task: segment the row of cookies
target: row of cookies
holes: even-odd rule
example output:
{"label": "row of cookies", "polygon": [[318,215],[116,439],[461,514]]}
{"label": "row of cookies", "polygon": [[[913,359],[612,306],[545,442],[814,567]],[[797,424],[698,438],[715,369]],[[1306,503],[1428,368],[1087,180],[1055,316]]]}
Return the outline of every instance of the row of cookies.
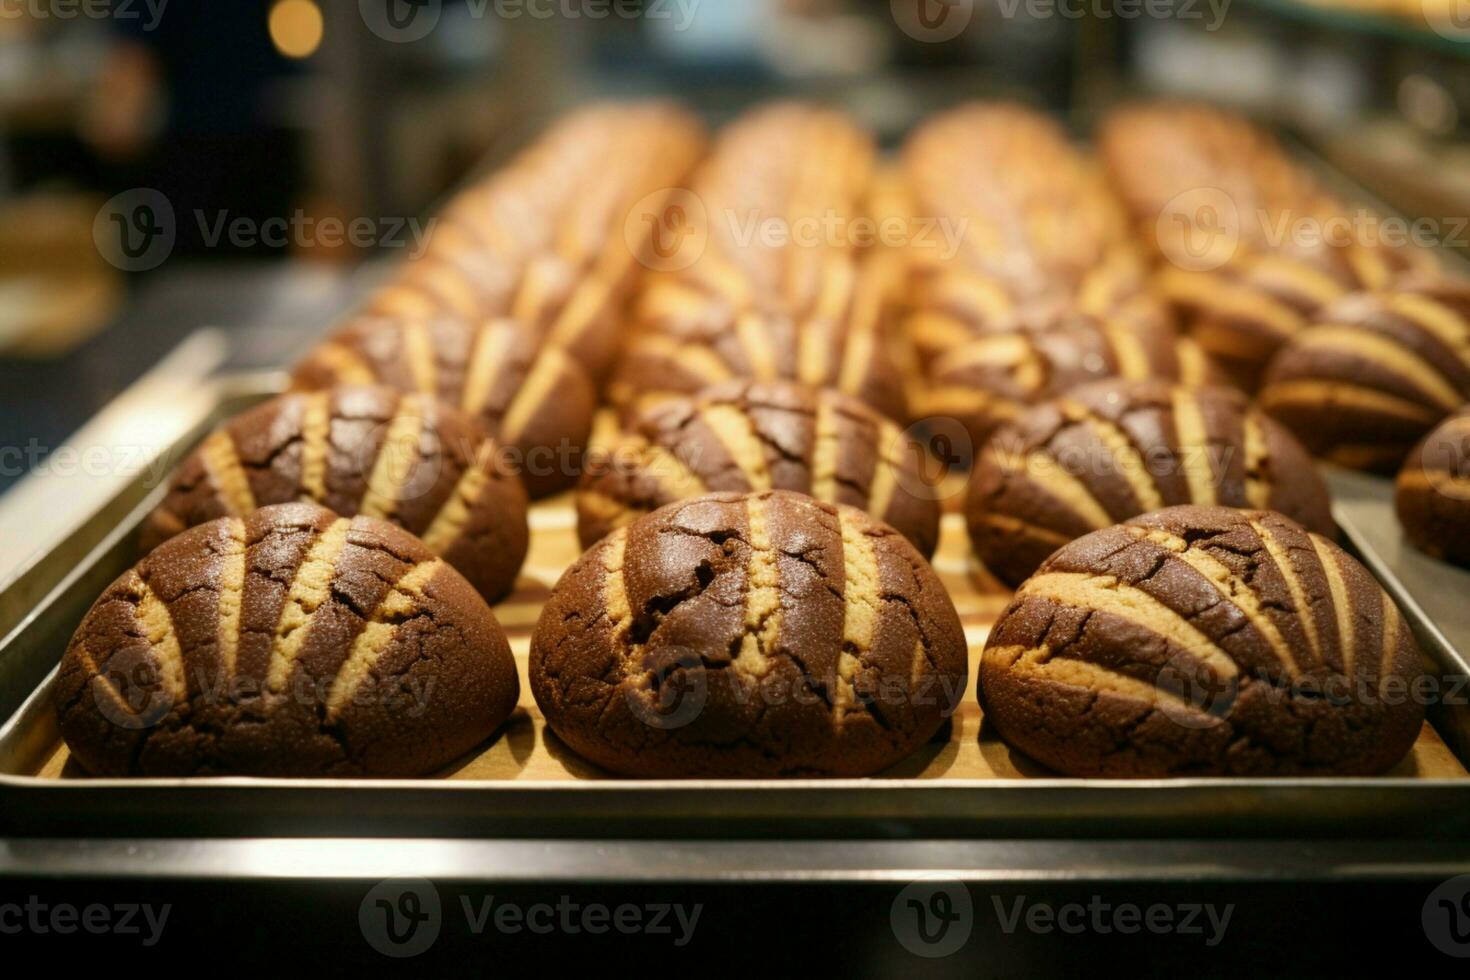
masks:
{"label": "row of cookies", "polygon": [[[228,509],[303,497],[361,513],[339,537],[382,515],[404,523],[493,599],[519,567],[525,537],[475,524],[516,509],[506,458],[542,494],[580,471],[579,527],[588,552],[556,587],[532,642],[531,688],[554,731],[581,753],[615,771],[651,775],[867,774],[899,759],[931,735],[964,692],[968,670],[952,604],[923,558],[933,547],[938,506],[903,431],[902,386],[886,382],[888,271],[839,233],[815,247],[732,239],[737,215],[855,220],[871,170],[871,143],[844,118],[806,107],[780,106],[756,112],[724,133],[692,182],[703,215],[702,250],[632,286],[636,324],[609,389],[623,416],[594,465],[563,420],[590,419],[595,375],[575,350],[514,319],[360,319],[310,356],[294,375],[301,389],[370,380],[390,387],[293,394],[205,446],[153,528],[160,537],[192,521],[190,508],[214,495]],[[968,362],[982,374],[958,387],[985,395],[969,426],[983,452],[970,501],[975,546],[1018,581],[1065,540],[1177,501],[1279,508],[1323,530],[1326,497],[1292,438],[1233,396],[1189,387],[1209,376],[1208,360],[1174,335],[1136,273],[1138,262],[1089,169],[1079,162],[1077,202],[1095,202],[1098,261],[1058,258],[1058,215],[1019,225],[1005,200],[1043,197],[1020,179],[992,206],[992,228],[1026,228],[982,255],[1035,254],[1023,306],[1061,295],[1062,317],[976,329]],[[1081,674],[1016,676],[1021,695],[986,699],[986,690],[1007,691],[1004,676],[981,688],[988,715],[1009,740],[1066,772],[1099,773],[1374,771],[1402,754],[1414,709],[1333,705],[1312,726],[1369,731],[1360,742],[1331,738],[1305,752],[1260,741],[1290,742],[1299,699],[1234,698],[1296,679],[1277,640],[1296,633],[1269,619],[1335,603],[1301,589],[1261,600],[1254,572],[1198,557],[1179,559],[1216,586],[1217,618],[1238,632],[1251,625],[1273,655],[1249,662],[1220,635],[1187,632],[1158,607],[1192,620],[1202,601],[1199,584],[1148,605],[1149,574],[1126,584],[1100,567],[1046,579],[1047,601],[1110,628],[1083,647]],[[1205,712],[1209,734],[1139,763],[1080,764],[1026,740],[1034,721],[1007,713],[1084,677],[1098,702],[1143,697],[1117,678],[1152,680],[1153,660],[1132,655],[1143,629],[1176,670],[1227,709]],[[339,577],[333,542],[320,530],[285,589],[266,679],[272,685],[334,662],[358,617],[378,616]],[[1368,632],[1316,632],[1314,671],[1339,676]],[[290,549],[277,530],[241,527],[247,568]],[[159,749],[125,748],[125,759],[173,759],[166,747],[216,745],[187,726],[183,738],[165,723]],[[388,632],[425,621],[413,592],[382,604]],[[350,678],[380,680],[380,630],[367,653],[335,661]],[[1314,579],[1278,563],[1283,582],[1359,580],[1337,556]],[[1015,671],[1031,671],[1045,643],[1002,643]],[[343,694],[315,706],[320,730],[341,733]],[[221,521],[185,536],[214,563]],[[87,656],[84,624],[77,677],[95,686],[106,667]],[[529,453],[553,449],[550,480],[537,486]],[[1077,479],[1076,461],[1106,457],[1121,466]],[[938,274],[968,284],[985,281],[956,261]],[[1211,510],[1174,516],[1187,525],[1227,520]],[[1408,660],[1388,658],[1381,670],[1402,681]],[[1074,392],[1076,382],[1116,375],[1122,379]],[[216,590],[221,625],[236,605]],[[1037,161],[1052,160],[1062,147],[1042,144]],[[280,761],[283,734],[261,758]],[[1043,350],[1063,372],[1023,350]]]}
{"label": "row of cookies", "polygon": [[504,169],[464,191],[441,214],[425,256],[399,268],[352,319],[296,366],[293,391],[239,415],[213,433],[184,461],[142,532],[143,560],[109,587],[78,628],[63,658],[53,698],[72,757],[90,773],[109,775],[414,776],[438,770],[485,740],[503,724],[519,699],[520,682],[507,640],[489,605],[510,592],[528,547],[527,499],[565,486],[575,460],[534,458],[539,451],[579,453],[585,444],[599,383],[617,350],[616,331],[639,269],[637,252],[624,245],[624,215],[640,198],[666,193],[703,152],[703,130],[683,112],[661,104],[587,109],[562,122]]}
{"label": "row of cookies", "polygon": [[[227,422],[186,460],[142,535],[148,556],[102,598],[79,629],[65,659],[56,701],[74,758],[92,772],[162,774],[412,775],[443,765],[495,729],[516,699],[517,679],[488,606],[509,592],[527,550],[527,499],[563,488],[583,469],[606,480],[605,500],[623,498],[624,512],[602,518],[620,525],[663,502],[636,487],[658,471],[627,464],[653,450],[613,448],[599,469],[585,457],[587,435],[624,314],[653,259],[628,241],[641,227],[626,217],[647,206],[656,216],[699,144],[695,128],[675,109],[639,106],[583,112],[560,125],[506,169],[452,201],[424,258],[405,266],[293,370],[293,390]],[[681,437],[709,451],[683,470],[696,488],[730,486],[744,472],[718,451],[753,458],[730,440],[730,423],[805,447],[773,477],[751,470],[747,477],[865,503],[870,486],[883,501],[876,506],[932,551],[938,505],[906,494],[896,426],[858,398],[790,381],[703,395]],[[836,113],[779,105],[732,126],[701,169],[701,191],[728,216],[747,206],[788,217],[848,211],[871,166],[872,141]],[[845,331],[855,276],[838,254],[802,272],[803,251],[775,248],[763,257],[728,240],[730,223],[721,220],[702,264],[755,298],[778,286],[791,292],[780,302],[759,304],[774,336],[798,319],[835,318]],[[391,712],[440,677],[465,689],[394,728]],[[659,399],[627,407],[667,414],[678,410],[676,384]],[[713,341],[650,319],[638,332]],[[494,682],[465,678],[462,663],[489,670]],[[802,343],[807,366],[827,351]],[[637,309],[668,309],[656,296]]]}

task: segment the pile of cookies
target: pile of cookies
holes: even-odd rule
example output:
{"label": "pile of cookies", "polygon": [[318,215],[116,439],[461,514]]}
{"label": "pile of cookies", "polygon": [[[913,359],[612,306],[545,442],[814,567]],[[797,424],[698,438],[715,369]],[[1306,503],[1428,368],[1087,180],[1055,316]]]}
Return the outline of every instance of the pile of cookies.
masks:
{"label": "pile of cookies", "polygon": [[582,553],[551,591],[530,642],[529,688],[555,737],[604,771],[643,777],[867,776],[884,771],[939,734],[969,685],[968,645],[952,599],[931,566],[948,498],[964,510],[978,575],[1016,591],[979,658],[977,688],[987,730],[1056,772],[1080,776],[1371,774],[1393,767],[1422,726],[1419,652],[1399,610],[1367,572],[1335,544],[1328,492],[1311,457],[1371,468],[1405,466],[1398,499],[1410,539],[1454,561],[1470,553],[1470,429],[1462,409],[1470,399],[1470,290],[1411,247],[1304,242],[1277,230],[1350,214],[1251,123],[1200,106],[1128,106],[1103,122],[1094,158],[1047,117],[1015,104],[968,104],[922,123],[890,162],[852,118],[814,105],[783,103],[756,108],[707,140],[695,120],[666,104],[596,107],[563,121],[508,167],[469,188],[447,207],[431,245],[293,369],[291,391],[232,420],[197,447],[144,529],[145,558],[97,601],[65,654],[55,697],[72,757],[94,774],[418,776],[438,772],[490,738],[514,709],[521,682],[491,606],[510,591],[528,549],[528,503],[572,489]]}

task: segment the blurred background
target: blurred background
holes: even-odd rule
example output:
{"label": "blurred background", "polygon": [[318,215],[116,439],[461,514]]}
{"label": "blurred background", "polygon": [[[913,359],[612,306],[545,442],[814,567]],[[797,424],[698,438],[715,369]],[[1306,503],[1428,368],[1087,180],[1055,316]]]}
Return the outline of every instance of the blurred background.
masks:
{"label": "blurred background", "polygon": [[163,0],[0,0],[0,490],[9,485],[194,330],[221,327],[235,365],[278,365],[345,310],[385,264],[416,249],[434,204],[469,173],[505,159],[560,110],[596,98],[664,94],[683,98],[716,124],[756,101],[785,93],[820,98],[854,114],[892,145],[925,113],[976,96],[1011,96],[1049,107],[1085,134],[1089,121],[1120,98],[1171,93],[1229,104],[1270,122],[1405,213],[1440,218],[1449,229],[1470,209],[1470,0]]}

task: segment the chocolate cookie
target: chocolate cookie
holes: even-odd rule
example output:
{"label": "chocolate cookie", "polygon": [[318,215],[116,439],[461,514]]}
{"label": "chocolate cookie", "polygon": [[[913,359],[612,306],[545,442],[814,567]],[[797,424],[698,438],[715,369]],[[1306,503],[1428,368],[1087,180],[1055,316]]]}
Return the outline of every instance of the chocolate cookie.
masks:
{"label": "chocolate cookie", "polygon": [[903,147],[899,168],[905,201],[889,207],[884,219],[907,218],[910,229],[902,251],[912,270],[906,331],[925,362],[979,335],[1024,324],[1036,326],[1067,311],[1128,318],[1134,306],[1158,306],[1147,294],[1146,268],[1129,241],[1124,213],[1095,165],[1049,115],[1008,102],[974,102],[935,115],[916,128]]}
{"label": "chocolate cookie", "polygon": [[1441,420],[1470,400],[1470,285],[1445,281],[1411,288],[1349,295],[1323,309],[1311,326],[1297,333],[1271,362],[1259,400],[1266,411],[1290,428],[1315,455],[1352,467],[1395,473],[1416,442]]}
{"label": "chocolate cookie", "polygon": [[715,494],[669,505],[604,538],[566,572],[546,605],[531,642],[531,687],[552,731],[578,753],[613,772],[646,777],[860,776],[877,772],[910,754],[932,736],[959,701],[967,680],[967,646],[955,608],[933,570],[900,534],[853,508],[824,504],[797,492],[773,491],[750,494]]}
{"label": "chocolate cookie", "polygon": [[1470,408],[1465,408],[1435,428],[1412,452],[1398,475],[1396,490],[1396,509],[1407,538],[1419,549],[1433,556],[1470,568]]}
{"label": "chocolate cookie", "polygon": [[682,184],[701,154],[705,143],[702,126],[686,112],[666,103],[651,103],[591,106],[565,117],[505,167],[463,191],[435,218],[423,254],[401,265],[390,281],[368,298],[366,315],[415,320],[449,317],[476,322],[502,317],[514,319],[575,357],[593,377],[602,377],[617,351],[630,292],[643,271],[643,250],[651,246],[653,220],[662,215],[665,199]]}
{"label": "chocolate cookie", "polygon": [[144,524],[141,544],[146,551],[187,528],[225,516],[242,517],[263,506],[298,501],[316,502],[347,518],[362,514],[392,522],[421,538],[426,546],[460,572],[488,602],[494,602],[511,591],[528,546],[526,493],[517,476],[506,468],[501,449],[476,421],[431,398],[383,387],[337,387],[321,392],[285,394],[241,414],[210,435],[181,465],[164,500]]}
{"label": "chocolate cookie", "polygon": [[791,490],[861,509],[904,534],[926,558],[932,555],[938,538],[939,504],[918,468],[924,451],[894,424],[856,399],[837,392],[778,381],[733,381],[644,410],[606,443],[595,446],[577,492],[578,530],[584,547],[664,504],[713,491]]}
{"label": "chocolate cookie", "polygon": [[430,774],[454,761],[495,732],[515,706],[520,685],[506,638],[486,604],[460,575],[399,527],[369,517],[343,518],[313,504],[285,504],[198,526],[170,539],[112,584],[89,611],[64,654],[55,685],[54,702],[71,756],[90,773],[103,776],[409,777]]}
{"label": "chocolate cookie", "polygon": [[1328,305],[1350,292],[1386,288],[1411,273],[1413,252],[1403,249],[1353,247],[1321,250],[1313,254],[1270,254],[1249,256],[1215,270],[1197,271],[1164,264],[1156,280],[1159,290],[1179,312],[1184,329],[1240,389],[1254,392],[1270,359]]}
{"label": "chocolate cookie", "polygon": [[1193,386],[1219,381],[1218,373],[1197,345],[1167,329],[1080,316],[1059,327],[988,335],[954,349],[931,365],[925,402],[919,407],[924,416],[954,418],[964,426],[978,450],[999,425],[1018,418],[1027,407],[1088,382],[1114,377],[1132,380],[1155,378]]}
{"label": "chocolate cookie", "polygon": [[1243,395],[1217,386],[1189,389],[1164,382],[1111,380],[1084,386],[1032,409],[998,431],[979,456],[972,477],[966,509],[972,545],[988,570],[1013,587],[1032,574],[1048,555],[1074,538],[1144,513],[1185,503],[1276,510],[1325,536],[1335,532],[1327,489],[1305,449],[1282,427],[1247,405]]}
{"label": "chocolate cookie", "polygon": [[1396,605],[1365,569],[1335,545],[1274,512],[1187,506],[1165,509],[1082,537],[1053,554],[1020,589],[991,632],[981,663],[980,689],[985,718],[1009,744],[1062,774],[1083,777],[1369,775],[1392,768],[1412,748],[1424,718],[1421,655]]}
{"label": "chocolate cookie", "polygon": [[1151,288],[1145,269],[1130,250],[1119,249],[1075,283],[1050,291],[1025,290],[1001,274],[950,264],[928,269],[918,265],[910,271],[903,333],[913,346],[920,364],[928,365],[950,351],[988,335],[1062,327],[1075,318],[1103,319],[1152,331],[1171,328],[1171,316]]}
{"label": "chocolate cookie", "polygon": [[661,306],[657,317],[666,322],[688,316],[687,320],[665,327],[647,326],[632,337],[608,391],[609,401],[630,411],[682,396],[693,395],[710,386],[734,379],[789,380],[813,387],[830,388],[855,397],[894,421],[904,421],[908,414],[901,375],[885,343],[876,309],[852,318],[823,316],[804,322],[781,313],[748,313],[728,322],[719,303],[704,306],[703,295],[691,292],[665,297],[656,290],[644,298]]}
{"label": "chocolate cookie", "polygon": [[456,320],[404,321],[373,319],[355,320],[312,351],[292,372],[294,390],[319,390],[342,384],[379,384],[432,396],[478,419],[508,451],[504,460],[521,478],[534,499],[575,485],[597,400],[592,381],[577,361],[559,347],[548,345],[513,321],[492,321],[476,327]]}

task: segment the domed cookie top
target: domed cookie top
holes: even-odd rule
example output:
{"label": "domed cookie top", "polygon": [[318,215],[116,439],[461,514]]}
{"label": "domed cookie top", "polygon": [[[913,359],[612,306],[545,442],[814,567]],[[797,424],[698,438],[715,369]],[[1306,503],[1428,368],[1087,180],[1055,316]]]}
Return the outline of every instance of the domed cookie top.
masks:
{"label": "domed cookie top", "polygon": [[924,416],[954,417],[967,429],[977,451],[1000,424],[1017,418],[1027,407],[1091,381],[1115,377],[1131,380],[1157,378],[1192,386],[1216,382],[1219,375],[1198,346],[1163,326],[1079,317],[1061,326],[991,335],[974,340],[950,351],[931,365],[926,401],[918,407]]}
{"label": "domed cookie top", "polygon": [[980,689],[985,718],[1009,744],[1058,772],[1073,776],[1360,775],[1384,772],[1411,749],[1424,717],[1420,653],[1397,607],[1367,571],[1338,547],[1274,512],[1187,506],[1165,509],[1080,538],[1059,550],[1020,588],[990,634],[982,659]]}
{"label": "domed cookie top", "polygon": [[1279,510],[1322,535],[1334,532],[1327,489],[1307,452],[1284,428],[1247,405],[1244,396],[1232,390],[1215,387],[1186,388],[1159,381],[1108,381],[1092,383],[1034,408],[997,432],[975,461],[966,509],[972,544],[987,568],[1013,587],[1031,574],[1047,555],[1070,540],[1146,512],[1184,503]]}
{"label": "domed cookie top", "polygon": [[1409,456],[1398,476],[1396,490],[1396,509],[1407,538],[1418,548],[1436,557],[1470,567],[1470,407],[1466,407],[1431,431]]}
{"label": "domed cookie top", "polygon": [[380,384],[437,398],[478,419],[502,445],[515,452],[506,457],[535,498],[575,485],[597,398],[587,372],[562,348],[541,342],[532,331],[510,320],[493,321],[476,326],[456,320],[404,321],[366,318],[351,323],[313,350],[293,371],[293,387],[298,390],[318,390],[341,384]]}
{"label": "domed cookie top", "polygon": [[551,594],[532,639],[530,671],[533,692],[552,730],[579,754],[612,771],[637,776],[761,777],[795,775],[859,776],[874,773],[910,754],[932,736],[960,699],[967,679],[966,644],[959,618],[937,575],[900,534],[853,508],[823,504],[799,493],[774,491],[751,494],[716,494],[671,504],[605,537],[568,570]]}
{"label": "domed cookie top", "polygon": [[459,574],[401,528],[369,517],[341,518],[312,504],[286,504],[204,524],[171,538],[111,585],[84,617],[63,657],[52,696],[72,758],[95,775],[418,776],[442,768],[473,748],[504,722],[516,703],[519,685],[508,643],[489,608]]}
{"label": "domed cookie top", "polygon": [[1290,428],[1314,454],[1344,465],[1395,473],[1414,444],[1435,424],[1470,400],[1470,284],[1446,281],[1412,288],[1349,295],[1323,309],[1311,325],[1298,333],[1272,360],[1259,398],[1263,408]]}
{"label": "domed cookie top", "polygon": [[240,414],[208,437],[181,465],[166,497],[145,524],[141,541],[146,551],[186,528],[225,516],[241,517],[264,505],[313,500],[343,516],[365,515],[387,520],[410,531],[462,573],[488,602],[510,592],[528,547],[526,494],[517,476],[509,472],[499,447],[474,420],[431,398],[382,387],[341,387],[319,392],[286,394]]}
{"label": "domed cookie top", "polygon": [[918,465],[924,451],[893,423],[853,397],[787,382],[733,381],[635,413],[625,429],[594,448],[577,493],[578,529],[584,547],[648,512],[673,501],[714,491],[795,490],[828,502],[856,506],[901,531],[926,558],[933,553],[938,538],[939,504],[934,489],[925,483]]}

